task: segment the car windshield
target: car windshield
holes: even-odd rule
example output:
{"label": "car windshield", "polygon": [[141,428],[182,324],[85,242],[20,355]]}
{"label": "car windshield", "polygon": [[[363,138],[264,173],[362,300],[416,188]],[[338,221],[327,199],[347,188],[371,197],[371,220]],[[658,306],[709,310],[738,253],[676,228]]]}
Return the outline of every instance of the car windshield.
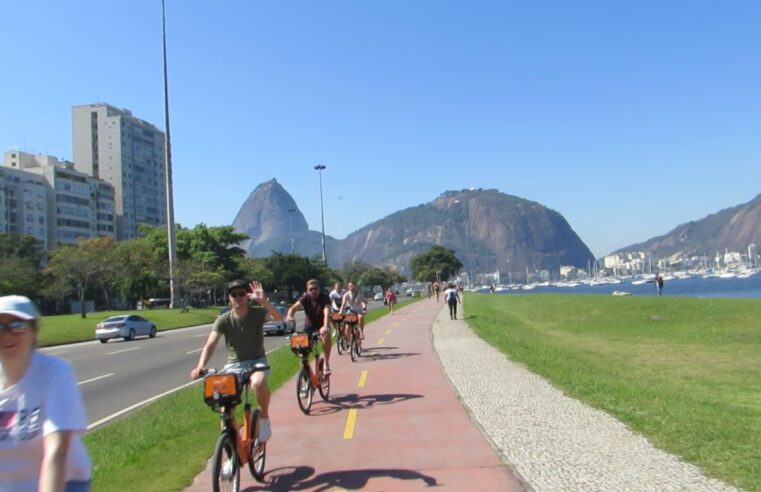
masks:
{"label": "car windshield", "polygon": [[117,322],[124,321],[126,318],[126,316],[114,316],[108,318],[103,321],[105,323]]}

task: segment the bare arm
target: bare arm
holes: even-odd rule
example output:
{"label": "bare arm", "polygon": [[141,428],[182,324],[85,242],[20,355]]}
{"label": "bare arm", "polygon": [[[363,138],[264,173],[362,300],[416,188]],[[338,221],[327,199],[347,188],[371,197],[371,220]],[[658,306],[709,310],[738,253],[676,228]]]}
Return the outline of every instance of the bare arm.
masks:
{"label": "bare arm", "polygon": [[256,281],[252,281],[250,284],[250,292],[248,295],[249,299],[256,302],[263,307],[264,307],[268,314],[267,317],[268,320],[275,320],[279,321],[282,320],[282,316],[278,310],[269,301],[264,294],[264,290],[262,284]]}
{"label": "bare arm", "polygon": [[46,435],[43,440],[43,457],[40,471],[39,492],[63,492],[65,486],[67,457],[73,431],[58,431]]}
{"label": "bare arm", "polygon": [[202,374],[201,373],[212,356],[220,338],[219,332],[213,330],[209,335],[201,353],[198,364],[191,372],[191,378],[196,379],[200,378]]}
{"label": "bare arm", "polygon": [[286,320],[293,320],[296,312],[301,310],[303,309],[303,305],[298,301],[296,301],[289,309],[287,314],[286,316]]}

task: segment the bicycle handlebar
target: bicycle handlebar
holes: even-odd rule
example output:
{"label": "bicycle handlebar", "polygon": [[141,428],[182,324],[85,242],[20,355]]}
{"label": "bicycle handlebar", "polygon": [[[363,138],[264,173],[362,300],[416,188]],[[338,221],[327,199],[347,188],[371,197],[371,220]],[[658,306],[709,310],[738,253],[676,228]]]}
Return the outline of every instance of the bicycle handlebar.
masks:
{"label": "bicycle handlebar", "polygon": [[[207,375],[212,375],[220,373],[219,369],[213,368],[204,368],[199,371],[199,378]],[[265,365],[259,365],[251,368],[247,371],[249,375],[259,371],[269,370],[271,366]]]}

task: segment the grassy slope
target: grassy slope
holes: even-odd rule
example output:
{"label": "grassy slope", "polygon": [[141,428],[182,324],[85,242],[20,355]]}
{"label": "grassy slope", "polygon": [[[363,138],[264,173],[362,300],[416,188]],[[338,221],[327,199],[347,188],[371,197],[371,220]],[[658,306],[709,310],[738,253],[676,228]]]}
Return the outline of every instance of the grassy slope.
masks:
{"label": "grassy slope", "polygon": [[491,296],[468,295],[467,308],[468,321],[481,337],[533,371],[547,378],[570,395],[616,416],[660,447],[700,466],[709,473],[749,490],[761,490],[761,301],[749,300],[552,295]]}

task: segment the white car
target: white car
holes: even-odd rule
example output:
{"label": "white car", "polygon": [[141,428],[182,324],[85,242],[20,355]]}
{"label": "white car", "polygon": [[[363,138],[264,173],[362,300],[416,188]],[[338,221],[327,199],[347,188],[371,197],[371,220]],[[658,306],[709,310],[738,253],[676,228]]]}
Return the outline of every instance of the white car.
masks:
{"label": "white car", "polygon": [[295,333],[295,320],[287,321],[285,319],[288,309],[284,306],[276,306],[276,308],[281,314],[283,318],[282,320],[278,321],[271,320],[264,323],[263,330],[265,335],[272,333],[283,335],[287,333]]}
{"label": "white car", "polygon": [[383,301],[385,298],[384,294],[380,292],[379,292],[375,294],[373,298],[374,301]]}
{"label": "white car", "polygon": [[105,344],[109,339],[118,338],[122,338],[125,340],[132,340],[137,336],[148,336],[152,338],[156,336],[157,331],[156,326],[153,322],[137,315],[129,315],[125,314],[107,318],[96,326],[95,334],[96,339]]}

